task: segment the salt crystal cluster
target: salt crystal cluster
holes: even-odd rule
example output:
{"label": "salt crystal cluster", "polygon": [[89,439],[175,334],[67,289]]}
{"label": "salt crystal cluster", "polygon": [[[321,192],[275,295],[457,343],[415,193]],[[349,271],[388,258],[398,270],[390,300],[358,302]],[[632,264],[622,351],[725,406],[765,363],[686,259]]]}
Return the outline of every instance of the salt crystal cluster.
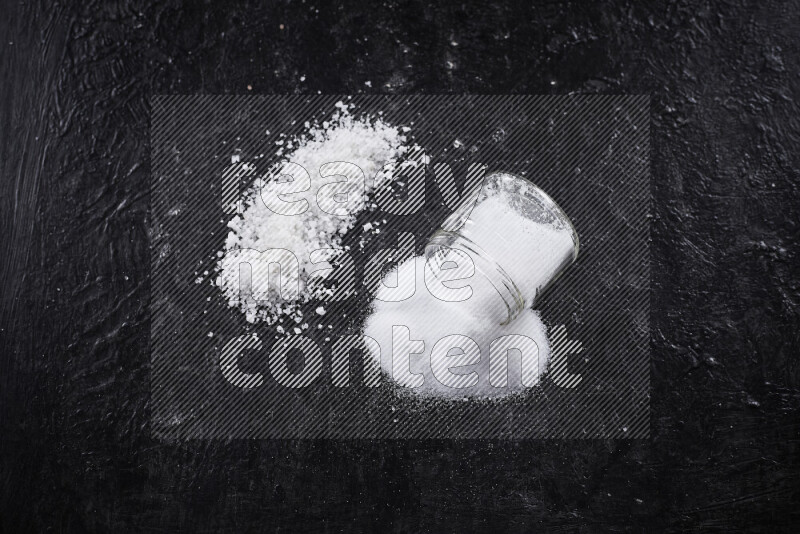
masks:
{"label": "salt crystal cluster", "polygon": [[[242,212],[228,222],[229,232],[218,265],[219,274],[216,281],[231,306],[241,309],[249,323],[264,322],[270,326],[288,315],[302,330],[306,327],[299,307],[305,302],[322,297],[316,284],[309,284],[309,276],[314,273],[315,281],[331,272],[329,262],[343,251],[342,237],[355,223],[357,214],[367,208],[371,193],[389,182],[392,177],[393,166],[409,149],[404,129],[390,125],[379,118],[354,116],[351,106],[338,101],[334,115],[320,125],[306,123],[307,133],[297,138],[278,141],[281,163],[295,163],[305,168],[311,176],[310,190],[290,195],[292,201],[306,199],[309,207],[304,213],[293,215],[278,214],[266,206],[261,194],[274,178],[267,169],[259,169],[264,174],[245,195]],[[235,252],[241,249],[264,251],[270,249],[284,249],[292,252],[300,262],[299,298],[288,301],[276,297],[258,301],[252,298],[240,298],[240,256]],[[332,177],[322,178],[319,171],[325,163],[346,162],[359,166],[365,177],[364,195],[356,195],[347,212],[338,211],[333,215],[320,209],[317,195],[322,187],[338,180]]]}

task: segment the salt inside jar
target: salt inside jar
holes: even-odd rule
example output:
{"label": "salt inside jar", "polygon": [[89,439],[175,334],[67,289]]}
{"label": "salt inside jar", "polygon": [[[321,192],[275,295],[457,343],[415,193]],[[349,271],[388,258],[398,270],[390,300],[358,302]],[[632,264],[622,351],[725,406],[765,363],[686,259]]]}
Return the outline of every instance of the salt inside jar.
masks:
{"label": "salt inside jar", "polygon": [[426,247],[426,259],[437,267],[431,271],[441,274],[443,265],[450,260],[456,263],[466,253],[475,265],[475,271],[489,281],[501,300],[486,301],[486,306],[496,310],[495,315],[502,325],[514,320],[522,310],[532,305],[542,293],[577,257],[579,249],[578,235],[570,219],[551,197],[538,187],[524,179],[505,172],[498,172],[487,176],[481,190],[461,205],[431,238]]}

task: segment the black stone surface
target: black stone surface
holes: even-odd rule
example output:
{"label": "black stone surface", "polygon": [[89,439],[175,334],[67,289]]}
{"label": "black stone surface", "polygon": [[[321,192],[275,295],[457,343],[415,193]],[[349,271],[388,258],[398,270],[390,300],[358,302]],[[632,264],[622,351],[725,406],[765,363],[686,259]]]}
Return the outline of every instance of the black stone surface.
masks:
{"label": "black stone surface", "polygon": [[[342,7],[310,2],[143,3],[123,2],[3,2],[0,20],[0,222],[0,528],[6,532],[284,532],[381,530],[392,532],[663,531],[793,531],[798,520],[799,350],[800,218],[799,2],[793,1],[666,2],[467,4],[397,2]],[[652,95],[653,225],[651,440],[487,442],[194,441],[168,446],[149,437],[148,269],[148,99],[151,94],[317,93],[648,93]]]}

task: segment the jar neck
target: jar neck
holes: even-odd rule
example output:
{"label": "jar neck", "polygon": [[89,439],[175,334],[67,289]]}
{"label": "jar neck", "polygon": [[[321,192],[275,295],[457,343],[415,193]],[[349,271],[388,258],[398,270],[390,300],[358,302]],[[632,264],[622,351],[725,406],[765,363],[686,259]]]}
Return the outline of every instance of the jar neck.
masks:
{"label": "jar neck", "polygon": [[447,253],[451,248],[465,253],[472,259],[477,274],[485,278],[494,289],[503,304],[503,317],[498,317],[499,324],[505,325],[513,321],[526,307],[525,299],[522,293],[508,273],[481,247],[461,233],[439,229],[430,239],[425,250],[426,261],[440,268],[445,262],[450,261]]}

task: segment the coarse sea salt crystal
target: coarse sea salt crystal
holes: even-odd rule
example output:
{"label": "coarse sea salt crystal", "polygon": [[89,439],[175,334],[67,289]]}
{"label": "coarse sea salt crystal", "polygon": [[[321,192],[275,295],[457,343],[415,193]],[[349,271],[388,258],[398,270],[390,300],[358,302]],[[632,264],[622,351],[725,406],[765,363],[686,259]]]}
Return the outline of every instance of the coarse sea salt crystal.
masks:
{"label": "coarse sea salt crystal", "polygon": [[[329,262],[345,249],[342,245],[342,236],[354,226],[357,214],[368,206],[367,197],[391,180],[392,165],[408,151],[407,138],[400,128],[371,117],[354,117],[351,106],[340,101],[330,119],[308,129],[305,135],[288,140],[287,146],[294,147],[281,156],[282,163],[295,163],[304,167],[312,177],[309,191],[292,194],[292,200],[306,199],[309,208],[303,213],[289,216],[276,213],[267,207],[261,196],[264,187],[269,187],[273,177],[267,175],[246,192],[242,212],[231,219],[223,253],[217,262],[218,276],[216,280],[230,306],[241,309],[248,321],[272,324],[281,316],[289,316],[299,323],[303,315],[298,315],[300,304],[322,296],[309,287],[310,273],[316,271],[315,278],[324,279],[331,271]],[[288,302],[283,301],[276,288],[265,301],[240,296],[240,249],[270,250],[281,249],[291,251],[299,261],[299,296]],[[330,214],[319,207],[316,196],[323,186],[338,181],[335,177],[322,178],[319,174],[321,165],[338,161],[353,163],[363,171],[365,178],[365,194],[355,200],[347,213]],[[312,258],[312,252],[326,249],[320,256]]]}

